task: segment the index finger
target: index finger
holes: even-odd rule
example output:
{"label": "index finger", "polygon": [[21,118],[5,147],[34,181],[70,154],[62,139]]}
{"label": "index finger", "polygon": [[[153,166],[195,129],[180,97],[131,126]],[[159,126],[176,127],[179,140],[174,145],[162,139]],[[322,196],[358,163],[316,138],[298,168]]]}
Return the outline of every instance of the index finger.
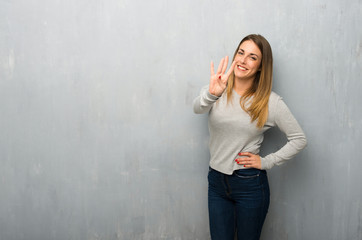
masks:
{"label": "index finger", "polygon": [[234,70],[234,68],[236,63],[234,60],[228,71],[226,75],[227,75],[227,79],[229,77]]}
{"label": "index finger", "polygon": [[237,155],[242,156],[250,156],[248,157],[252,156],[252,154],[248,152],[242,152]]}

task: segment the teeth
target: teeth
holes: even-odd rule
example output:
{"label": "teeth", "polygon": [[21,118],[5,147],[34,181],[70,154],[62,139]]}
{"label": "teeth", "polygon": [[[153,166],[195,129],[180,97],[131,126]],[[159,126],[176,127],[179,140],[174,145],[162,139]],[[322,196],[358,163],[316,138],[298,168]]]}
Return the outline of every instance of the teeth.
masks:
{"label": "teeth", "polygon": [[239,66],[238,65],[238,69],[242,70],[246,70],[246,68]]}

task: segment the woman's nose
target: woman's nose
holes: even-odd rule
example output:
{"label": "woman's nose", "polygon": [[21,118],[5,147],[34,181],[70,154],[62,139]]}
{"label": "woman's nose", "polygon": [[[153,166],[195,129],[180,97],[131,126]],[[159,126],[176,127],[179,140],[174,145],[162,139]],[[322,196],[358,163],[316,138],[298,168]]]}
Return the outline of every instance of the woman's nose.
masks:
{"label": "woman's nose", "polygon": [[243,63],[245,63],[245,56],[241,56],[240,58],[240,62]]}

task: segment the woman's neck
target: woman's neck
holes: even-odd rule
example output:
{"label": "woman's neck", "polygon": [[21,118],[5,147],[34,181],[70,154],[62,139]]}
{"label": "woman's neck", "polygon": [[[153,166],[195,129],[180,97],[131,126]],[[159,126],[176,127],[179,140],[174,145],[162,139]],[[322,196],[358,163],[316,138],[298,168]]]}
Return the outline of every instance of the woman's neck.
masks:
{"label": "woman's neck", "polygon": [[235,78],[233,87],[236,92],[241,96],[243,96],[246,91],[250,88],[251,88],[253,83],[253,79],[239,79]]}

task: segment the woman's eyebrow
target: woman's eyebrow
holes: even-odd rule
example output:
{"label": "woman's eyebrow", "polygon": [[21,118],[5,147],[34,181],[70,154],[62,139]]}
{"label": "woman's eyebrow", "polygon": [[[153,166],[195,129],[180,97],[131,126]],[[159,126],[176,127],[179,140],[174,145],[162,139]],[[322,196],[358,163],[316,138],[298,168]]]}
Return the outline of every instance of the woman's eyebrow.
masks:
{"label": "woman's eyebrow", "polygon": [[[253,56],[260,57],[258,55],[254,53],[250,53],[250,55],[255,55]],[[241,48],[239,48],[239,51],[246,52]]]}

